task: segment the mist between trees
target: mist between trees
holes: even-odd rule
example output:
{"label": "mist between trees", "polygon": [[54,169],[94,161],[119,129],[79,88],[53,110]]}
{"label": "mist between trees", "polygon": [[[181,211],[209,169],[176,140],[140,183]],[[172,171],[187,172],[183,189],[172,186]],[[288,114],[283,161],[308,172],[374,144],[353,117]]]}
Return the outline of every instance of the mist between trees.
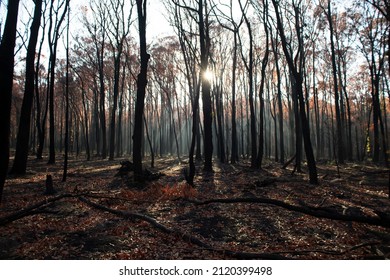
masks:
{"label": "mist between trees", "polygon": [[[95,157],[112,159],[133,156],[138,172],[142,172],[142,159],[148,155],[153,157],[174,156],[180,160],[189,157],[190,166],[189,183],[194,179],[194,159],[204,159],[204,170],[212,171],[212,160],[235,163],[243,159],[250,159],[252,168],[261,168],[264,158],[285,164],[291,158],[296,169],[301,170],[303,162],[307,162],[311,183],[317,183],[316,161],[330,161],[341,165],[346,161],[370,161],[386,165],[388,160],[389,82],[389,1],[342,1],[268,0],[246,1],[182,0],[162,1],[165,13],[174,33],[147,43],[145,35],[149,33],[147,22],[155,20],[147,11],[156,1],[91,0],[79,7],[68,0],[53,1],[35,1],[34,10],[24,11],[30,18],[26,23],[18,22],[14,53],[19,53],[12,67],[4,63],[5,49],[13,40],[8,35],[16,26],[7,28],[6,14],[12,12],[11,5],[1,1],[1,76],[10,77],[14,64],[26,66],[14,73],[12,92],[0,97],[8,101],[1,120],[7,125],[1,133],[9,134],[9,146],[15,158],[11,171],[17,174],[26,173],[27,154],[42,158],[48,152],[50,164],[70,154],[88,159]],[[68,33],[74,17],[81,21],[80,30]],[[9,157],[3,158],[2,170],[6,173]],[[66,58],[57,58],[57,51],[64,51]],[[23,0],[18,10],[25,9]],[[5,152],[8,145],[2,145]]]}

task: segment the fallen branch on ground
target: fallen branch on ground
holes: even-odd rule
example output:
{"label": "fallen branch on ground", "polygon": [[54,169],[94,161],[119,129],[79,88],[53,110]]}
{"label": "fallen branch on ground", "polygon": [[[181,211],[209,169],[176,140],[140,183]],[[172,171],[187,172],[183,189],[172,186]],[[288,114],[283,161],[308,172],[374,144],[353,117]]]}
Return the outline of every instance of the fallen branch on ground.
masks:
{"label": "fallen branch on ground", "polygon": [[294,156],[285,163],[282,167],[282,169],[286,169],[287,167],[288,166],[295,160],[296,156],[295,154]]}
{"label": "fallen branch on ground", "polygon": [[385,227],[390,229],[390,219],[386,217],[372,217],[360,215],[356,215],[344,214],[338,212],[332,209],[323,207],[314,207],[306,205],[301,205],[299,206],[286,203],[282,201],[277,200],[268,198],[246,197],[240,198],[218,199],[213,199],[201,201],[195,200],[187,200],[197,205],[204,205],[214,203],[259,203],[268,204],[281,207],[285,209],[301,213],[319,218],[324,218],[333,220],[337,220],[354,222],[363,223]]}
{"label": "fallen branch on ground", "polygon": [[341,251],[331,250],[323,250],[319,249],[309,250],[289,251],[283,251],[277,252],[280,254],[302,255],[304,255],[313,253],[317,253],[329,255],[343,255],[350,252],[358,249],[364,247],[378,245],[381,243],[379,242],[365,242],[367,243],[362,243],[351,247]]}
{"label": "fallen branch on ground", "polygon": [[79,200],[85,203],[90,206],[102,211],[104,211],[129,219],[136,219],[145,221],[163,232],[177,236],[181,238],[185,241],[196,245],[211,251],[222,253],[222,254],[239,259],[288,259],[281,255],[269,253],[261,253],[241,252],[237,252],[229,250],[217,249],[213,248],[199,239],[189,234],[184,233],[170,228],[165,226],[157,221],[153,218],[147,215],[119,210],[113,209],[100,204],[94,202],[84,197],[79,197]]}
{"label": "fallen branch on ground", "polygon": [[386,174],[390,174],[390,170],[382,170],[384,169],[378,170],[370,170],[360,169],[360,172],[371,175]]}
{"label": "fallen branch on ground", "polygon": [[36,210],[43,210],[41,209],[48,206],[52,203],[67,197],[72,197],[79,196],[75,194],[71,194],[67,193],[68,194],[64,194],[49,198],[27,207],[21,210],[1,218],[0,219],[0,226],[3,226],[8,224],[14,221],[30,215],[37,214],[41,212]]}

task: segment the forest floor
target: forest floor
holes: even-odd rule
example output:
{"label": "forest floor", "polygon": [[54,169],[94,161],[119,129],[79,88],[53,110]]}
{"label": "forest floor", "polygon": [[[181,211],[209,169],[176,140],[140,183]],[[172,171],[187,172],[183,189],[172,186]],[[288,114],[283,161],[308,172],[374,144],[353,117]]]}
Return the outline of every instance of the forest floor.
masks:
{"label": "forest floor", "polygon": [[[262,170],[250,170],[248,162],[243,161],[235,165],[221,164],[215,159],[213,173],[203,172],[199,165],[195,180],[195,186],[191,187],[185,183],[183,169],[188,164],[180,164],[173,158],[156,159],[154,171],[165,175],[154,181],[141,185],[133,184],[131,176],[116,176],[121,161],[93,160],[88,162],[81,159],[70,159],[67,183],[62,182],[62,163],[48,166],[45,161],[30,160],[27,175],[17,178],[11,177],[7,180],[0,209],[0,259],[237,259],[386,259],[390,258],[390,224],[389,173],[385,168],[367,164],[350,163],[340,166],[339,175],[334,165],[318,164],[319,185],[310,185],[306,174],[291,174],[291,169],[282,169],[277,163],[267,162]],[[47,174],[53,175],[55,194],[45,195],[45,182]],[[144,167],[149,163],[146,159]]]}

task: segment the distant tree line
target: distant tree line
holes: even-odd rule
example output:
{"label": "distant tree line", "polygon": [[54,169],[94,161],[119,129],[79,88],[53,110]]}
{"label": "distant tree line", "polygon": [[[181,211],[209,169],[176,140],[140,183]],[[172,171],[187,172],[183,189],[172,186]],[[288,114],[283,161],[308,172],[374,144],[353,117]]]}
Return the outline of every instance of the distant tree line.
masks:
{"label": "distant tree line", "polygon": [[[261,168],[265,158],[283,164],[291,160],[296,171],[302,171],[302,163],[306,161],[311,183],[318,183],[316,162],[327,161],[342,164],[348,161],[368,161],[388,165],[390,48],[389,4],[387,0],[354,1],[346,4],[323,0],[225,0],[162,0],[174,34],[147,42],[147,20],[152,21],[147,10],[155,2],[115,0],[90,0],[80,7],[74,7],[70,0],[35,0],[28,4],[35,6],[33,12],[29,11],[29,20],[18,18],[18,11],[26,8],[17,1],[1,2],[0,7],[6,17],[0,19],[1,43],[0,49],[1,119],[1,140],[0,185],[2,190],[8,170],[16,175],[25,174],[29,154],[41,160],[47,156],[48,164],[54,164],[64,152],[90,160],[94,157],[111,160],[132,155],[137,174],[141,175],[146,154],[150,155],[153,166],[155,157],[174,156],[181,162],[183,157],[189,157],[188,183],[193,183],[196,160],[203,160],[204,171],[213,171],[213,159],[234,164],[247,158],[255,170]],[[80,21],[79,30],[72,29],[72,21]],[[10,149],[13,160],[8,167]],[[62,48],[67,54],[58,55]]]}

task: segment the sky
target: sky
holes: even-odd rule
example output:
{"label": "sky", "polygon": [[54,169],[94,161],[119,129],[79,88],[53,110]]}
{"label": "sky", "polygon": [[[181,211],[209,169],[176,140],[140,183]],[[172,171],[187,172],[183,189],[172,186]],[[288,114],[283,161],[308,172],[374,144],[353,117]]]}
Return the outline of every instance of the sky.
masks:
{"label": "sky", "polygon": [[147,15],[148,19],[147,34],[150,33],[151,38],[163,35],[172,35],[173,33],[173,27],[171,27],[167,19],[166,20],[166,15],[167,13],[163,4],[158,0],[149,0],[149,14]]}
{"label": "sky", "polygon": [[[162,37],[174,34],[174,30],[170,25],[166,17],[166,10],[162,2],[158,0],[148,0],[147,13],[147,38],[148,44],[152,44]],[[22,36],[24,35],[26,42],[28,39],[28,33],[30,28],[29,15],[33,13],[34,7],[32,0],[21,0],[19,8],[19,17],[18,28],[19,32]],[[71,28],[70,32],[73,37],[80,33],[80,30],[85,30],[81,22],[81,6],[88,6],[89,0],[70,0],[71,14]],[[2,34],[6,16],[6,1],[0,0],[0,34]],[[137,31],[138,27],[138,23],[136,20],[133,24],[131,32],[132,36],[138,39],[138,35]],[[58,57],[64,56],[64,49],[60,43],[58,50]],[[136,7],[134,7],[133,13],[133,17],[135,20],[137,15]],[[16,43],[20,45],[23,42],[19,39]],[[19,64],[17,59],[16,63]],[[23,53],[23,47],[21,51]]]}
{"label": "sky", "polygon": [[[149,39],[154,40],[156,37],[168,35],[173,35],[173,30],[165,16],[166,14],[165,8],[162,1],[156,0],[148,0],[147,21],[148,21],[147,30],[147,35]],[[80,30],[81,26],[79,21],[81,13],[78,12],[82,5],[88,5],[89,0],[70,0],[70,3],[72,11],[72,26],[74,30]],[[26,23],[28,21],[29,13],[32,13],[34,8],[32,0],[21,0],[20,5],[19,12],[19,16],[22,22]],[[4,25],[6,14],[6,4],[4,0],[0,0],[0,32],[2,33]],[[24,25],[20,23],[18,25],[20,30],[24,29]],[[134,19],[136,15],[136,10],[134,7],[133,15]],[[134,27],[137,27],[137,22],[135,22]],[[26,11],[25,7],[27,8],[28,12]]]}
{"label": "sky", "polygon": [[[161,0],[148,0],[147,5],[147,40],[156,40],[157,37],[168,35],[173,35],[173,29],[166,18],[166,11],[164,6]],[[74,9],[78,10],[81,5],[88,5],[89,0],[71,0],[71,6],[73,10],[72,14],[76,14],[75,13]],[[134,21],[132,32],[136,35],[134,28],[138,28],[138,23]],[[136,9],[134,6],[133,14],[133,18],[136,19]],[[77,23],[77,19],[75,19],[75,23]],[[77,15],[74,16],[77,17]]]}

